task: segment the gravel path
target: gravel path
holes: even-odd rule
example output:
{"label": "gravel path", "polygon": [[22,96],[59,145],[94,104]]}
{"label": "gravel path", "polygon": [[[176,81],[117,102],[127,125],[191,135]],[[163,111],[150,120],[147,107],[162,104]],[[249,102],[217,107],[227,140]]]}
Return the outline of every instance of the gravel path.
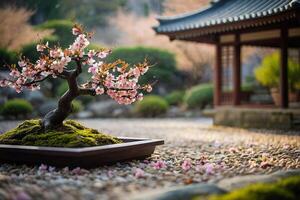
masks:
{"label": "gravel path", "polygon": [[[166,144],[157,148],[152,157],[143,161],[135,161],[98,168],[89,171],[82,169],[55,169],[44,166],[37,167],[15,166],[4,164],[0,165],[0,199],[129,199],[142,191],[149,191],[168,187],[201,182],[215,182],[226,177],[249,174],[268,174],[280,170],[300,168],[300,134],[295,132],[261,131],[219,127],[212,127],[210,119],[96,119],[94,120],[80,120],[84,125],[98,129],[103,132],[120,136],[127,136],[157,138],[163,138]],[[15,126],[17,122],[0,122],[0,133]]]}

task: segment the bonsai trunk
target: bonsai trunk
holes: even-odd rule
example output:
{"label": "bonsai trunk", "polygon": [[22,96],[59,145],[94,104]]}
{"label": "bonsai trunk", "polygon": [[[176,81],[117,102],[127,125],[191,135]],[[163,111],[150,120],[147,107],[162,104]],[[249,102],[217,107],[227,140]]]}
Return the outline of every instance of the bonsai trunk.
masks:
{"label": "bonsai trunk", "polygon": [[55,128],[59,127],[63,125],[63,121],[69,116],[72,111],[72,101],[77,97],[81,95],[89,95],[94,96],[96,95],[95,90],[91,89],[80,88],[77,83],[77,77],[82,73],[82,69],[80,59],[75,59],[77,66],[76,70],[70,71],[64,71],[61,76],[61,78],[67,80],[67,81],[69,88],[67,92],[59,99],[58,103],[58,107],[55,109],[46,114],[42,120],[42,127],[46,130]]}
{"label": "bonsai trunk", "polygon": [[68,79],[67,78],[69,88],[67,92],[59,99],[58,103],[58,107],[55,109],[46,114],[42,120],[42,127],[45,129],[51,129],[56,128],[63,125],[63,121],[69,116],[72,111],[72,102],[75,98],[79,96],[79,89],[77,85],[76,77],[74,76],[73,76]]}

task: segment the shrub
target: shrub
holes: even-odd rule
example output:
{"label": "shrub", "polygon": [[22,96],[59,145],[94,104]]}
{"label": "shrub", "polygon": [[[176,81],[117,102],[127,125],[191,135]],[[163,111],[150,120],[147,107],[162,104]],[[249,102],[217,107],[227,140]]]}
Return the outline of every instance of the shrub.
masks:
{"label": "shrub", "polygon": [[81,111],[82,109],[83,111],[83,106],[81,102],[82,101],[77,100],[73,100],[72,103],[72,113],[77,113]]}
{"label": "shrub", "polygon": [[[261,65],[256,68],[254,72],[255,73],[255,77],[259,83],[260,83],[264,86],[271,88],[277,87],[279,86],[280,68],[280,56],[278,52],[276,52],[272,54],[265,57],[262,62]],[[295,62],[291,59],[288,59],[288,73],[289,89],[293,91],[296,89],[300,89],[300,64]]]}
{"label": "shrub", "polygon": [[172,92],[166,96],[165,95],[165,100],[167,101],[169,105],[178,105],[182,103],[183,101],[184,96],[185,92],[185,91],[176,90]]}
{"label": "shrub", "polygon": [[70,21],[66,20],[50,20],[38,26],[35,28],[44,30],[46,29],[50,29],[54,30],[53,34],[57,37],[59,44],[64,48],[68,47],[69,44],[73,43],[75,36],[71,35],[70,32],[72,30],[74,23]]}
{"label": "shrub", "polygon": [[13,100],[8,100],[4,105],[1,112],[3,116],[12,116],[17,117],[21,115],[26,115],[32,112],[33,110],[33,109],[32,105],[28,101],[21,99],[11,99]]}
{"label": "shrub", "polygon": [[159,80],[159,83],[165,83],[169,84],[172,77],[176,71],[176,63],[175,58],[173,54],[167,51],[155,48],[141,47],[124,47],[122,48],[116,48],[113,52],[108,58],[109,61],[113,61],[119,59],[124,60],[130,64],[138,63],[139,62],[143,62],[145,58],[149,61],[149,63],[155,66],[150,69],[141,79],[141,83],[149,82],[153,80]]}
{"label": "shrub", "polygon": [[7,49],[0,48],[0,70],[4,69],[8,69],[9,68],[4,68],[2,67],[6,64],[15,63],[17,62],[17,54],[15,52],[7,50]]}
{"label": "shrub", "polygon": [[165,101],[162,97],[154,95],[147,95],[149,96],[145,96],[143,100],[135,104],[135,110],[137,114],[143,117],[155,117],[163,114],[167,111],[169,106],[166,100]]}
{"label": "shrub", "polygon": [[213,88],[212,84],[202,84],[195,86],[190,89],[187,91],[185,96],[184,97],[184,101],[188,108],[198,108],[203,109],[205,106],[210,105],[212,104],[213,98]]}

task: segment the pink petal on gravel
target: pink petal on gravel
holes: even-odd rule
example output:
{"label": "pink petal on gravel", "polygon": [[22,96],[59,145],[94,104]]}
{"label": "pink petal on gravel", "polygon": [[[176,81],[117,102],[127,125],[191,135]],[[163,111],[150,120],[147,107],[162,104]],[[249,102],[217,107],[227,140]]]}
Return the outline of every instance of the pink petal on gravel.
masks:
{"label": "pink petal on gravel", "polygon": [[22,191],[18,192],[17,191],[16,198],[15,196],[14,200],[31,200],[32,199],[26,192]]}
{"label": "pink petal on gravel", "polygon": [[134,175],[136,178],[141,178],[145,176],[145,174],[143,170],[139,168],[137,168],[136,170],[135,168]]}

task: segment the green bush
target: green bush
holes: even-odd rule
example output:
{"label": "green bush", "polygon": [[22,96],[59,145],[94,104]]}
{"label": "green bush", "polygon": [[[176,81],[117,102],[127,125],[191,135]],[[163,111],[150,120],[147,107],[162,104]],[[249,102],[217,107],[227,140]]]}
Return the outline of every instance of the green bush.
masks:
{"label": "green bush", "polygon": [[77,113],[83,110],[83,106],[81,102],[82,101],[77,100],[73,100],[72,103],[72,113]]}
{"label": "green bush", "polygon": [[[35,61],[39,59],[40,53],[37,52],[36,47],[38,43],[37,42],[33,42],[33,43],[28,44],[24,46],[23,47],[21,51],[23,56],[24,55],[27,58],[32,61]],[[48,42],[50,47],[54,47],[53,46],[58,44],[58,40],[57,37],[53,36],[48,37],[45,38],[40,42],[44,43]]]}
{"label": "green bush", "polygon": [[130,64],[134,64],[136,63],[143,62],[145,58],[147,59],[150,64],[155,66],[150,69],[141,79],[141,83],[150,82],[154,80],[159,80],[160,85],[162,83],[170,84],[172,77],[176,71],[176,63],[174,54],[167,51],[155,48],[141,47],[125,47],[121,48],[116,48],[108,58],[108,61],[112,62],[118,59],[122,59]]}
{"label": "green bush", "polygon": [[[280,56],[278,52],[276,52],[272,54],[265,57],[262,62],[261,65],[256,68],[254,72],[255,73],[255,77],[259,83],[260,83],[264,86],[271,88],[275,88],[279,86],[280,72]],[[289,88],[291,91],[295,91],[296,89],[300,89],[300,64],[295,62],[291,59],[288,59],[288,74]]]}
{"label": "green bush", "polygon": [[143,100],[135,104],[135,110],[138,115],[144,117],[155,117],[164,114],[168,110],[169,106],[166,100],[165,101],[162,97],[154,95],[147,95],[149,96],[145,96]]}
{"label": "green bush", "polygon": [[11,99],[13,100],[8,100],[4,105],[2,109],[2,110],[1,114],[4,116],[12,116],[17,117],[21,115],[26,115],[32,112],[33,110],[33,109],[32,105],[28,101],[21,99]]}
{"label": "green bush", "polygon": [[69,46],[74,41],[75,37],[75,36],[72,35],[71,31],[73,27],[74,23],[70,21],[66,20],[49,20],[42,24],[37,26],[36,28],[39,29],[51,29],[54,31],[52,35],[56,36],[60,45],[61,46],[65,48]]}
{"label": "green bush", "polygon": [[201,84],[196,86],[195,86],[188,90],[185,95],[184,97],[184,101],[188,108],[198,108],[203,109],[205,106],[210,105],[212,104],[213,100],[213,88],[212,84]]}
{"label": "green bush", "polygon": [[292,177],[281,180],[276,183],[262,184],[263,183],[250,185],[244,188],[236,190],[224,195],[216,196],[212,196],[208,199],[211,200],[295,200],[299,199],[299,195],[300,195],[299,191],[300,185],[300,176],[294,176],[296,177]]}
{"label": "green bush", "polygon": [[176,90],[172,92],[166,96],[165,95],[165,100],[167,101],[169,105],[178,105],[182,103],[184,98],[185,92],[186,91]]}
{"label": "green bush", "polygon": [[17,55],[18,54],[12,51],[10,51],[6,49],[0,48],[0,70],[3,70],[7,69],[5,70],[9,69],[7,68],[2,67],[7,64],[17,63],[17,59],[18,59]]}

